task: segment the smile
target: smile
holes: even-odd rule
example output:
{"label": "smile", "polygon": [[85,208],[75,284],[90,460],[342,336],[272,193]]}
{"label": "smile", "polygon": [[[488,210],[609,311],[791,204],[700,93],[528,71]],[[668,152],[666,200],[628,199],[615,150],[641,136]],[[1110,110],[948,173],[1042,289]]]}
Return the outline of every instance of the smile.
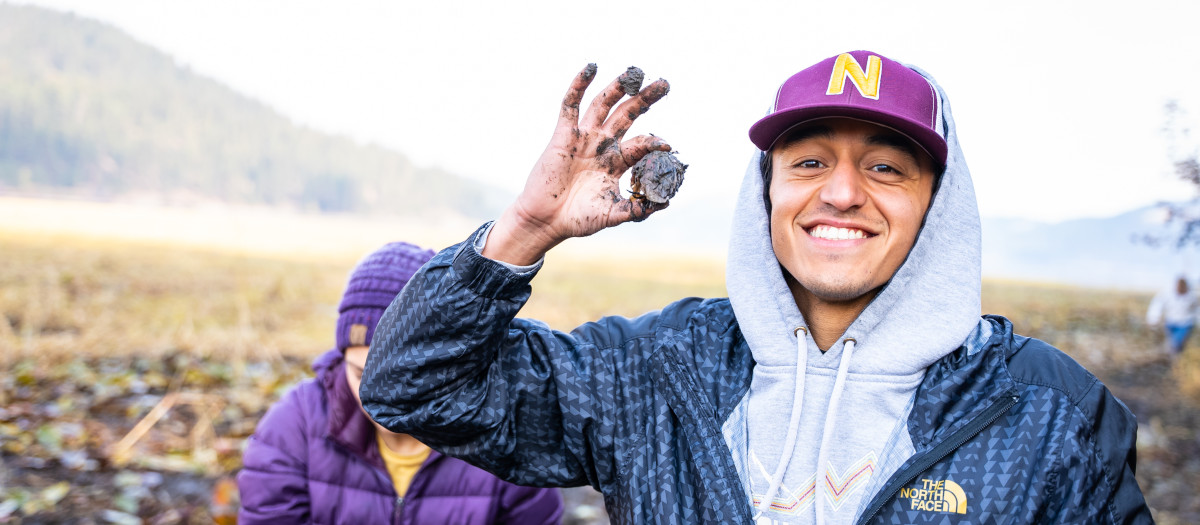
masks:
{"label": "smile", "polygon": [[817,225],[806,232],[810,235],[815,238],[831,240],[845,240],[866,238],[868,234],[862,230],[850,228],[843,228],[824,225]]}

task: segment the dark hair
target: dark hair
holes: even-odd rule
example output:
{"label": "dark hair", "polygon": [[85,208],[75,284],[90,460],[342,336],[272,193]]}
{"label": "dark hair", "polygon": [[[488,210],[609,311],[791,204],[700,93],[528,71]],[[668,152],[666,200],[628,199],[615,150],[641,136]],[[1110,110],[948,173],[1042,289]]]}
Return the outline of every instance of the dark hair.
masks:
{"label": "dark hair", "polygon": [[759,164],[763,182],[762,196],[767,216],[770,217],[772,205],[769,195],[773,168],[771,159],[771,155],[769,151],[760,152]]}

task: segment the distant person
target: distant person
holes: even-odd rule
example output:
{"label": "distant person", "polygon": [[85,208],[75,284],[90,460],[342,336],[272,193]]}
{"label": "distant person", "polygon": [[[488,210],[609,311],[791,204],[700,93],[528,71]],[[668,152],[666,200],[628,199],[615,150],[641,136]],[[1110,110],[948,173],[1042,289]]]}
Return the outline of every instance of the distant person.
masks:
{"label": "distant person", "polygon": [[1152,326],[1163,326],[1165,334],[1165,345],[1169,356],[1173,359],[1182,353],[1193,329],[1200,310],[1200,300],[1190,288],[1186,277],[1180,276],[1173,285],[1162,290],[1153,297],[1147,312],[1147,323]]}
{"label": "distant person", "polygon": [[316,378],[302,382],[271,408],[261,420],[243,455],[244,467],[237,476],[242,502],[239,523],[404,524],[559,524],[563,505],[558,489],[521,487],[501,480],[462,461],[434,451],[411,436],[390,432],[371,421],[363,411],[357,392],[378,319],[414,273],[434,254],[407,243],[390,243],[365,258],[353,270],[339,308],[335,348],[315,360]]}
{"label": "distant person", "polygon": [[[1047,343],[1017,335],[1010,320],[981,312],[981,227],[972,183],[946,97],[928,75],[875,53],[857,51],[831,56],[783,81],[766,116],[748,128],[755,149],[735,205],[726,279],[728,298],[687,298],[633,319],[610,315],[563,333],[537,321],[515,318],[531,294],[530,283],[554,245],[657,213],[666,206],[620,192],[621,175],[650,152],[672,149],[663,139],[649,135],[624,138],[634,120],[668,92],[661,79],[624,99],[641,78],[628,72],[605,86],[584,112],[580,102],[596,71],[594,64],[577,74],[562,102],[557,126],[519,196],[501,216],[425,264],[385,314],[363,376],[362,397],[366,410],[384,426],[446,449],[511,481],[549,486],[589,484],[603,492],[612,522],[629,524],[1074,523],[1148,523],[1152,519],[1134,475],[1136,422],[1129,410],[1079,364]],[[706,107],[685,108],[692,127],[711,126]],[[1021,73],[990,65],[988,81]],[[740,82],[732,81],[728,97],[741,100]],[[1013,150],[1037,148],[1014,137]],[[1060,95],[1060,78],[1042,87]],[[625,272],[637,272],[637,264],[614,263]],[[1037,165],[1016,163],[1004,169],[1037,169]],[[764,50],[785,57],[796,51]]]}

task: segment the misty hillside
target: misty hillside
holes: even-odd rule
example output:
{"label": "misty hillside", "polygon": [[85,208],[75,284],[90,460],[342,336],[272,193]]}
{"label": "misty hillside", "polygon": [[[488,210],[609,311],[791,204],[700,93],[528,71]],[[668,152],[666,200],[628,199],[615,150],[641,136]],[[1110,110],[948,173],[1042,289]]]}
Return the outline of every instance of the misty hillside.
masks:
{"label": "misty hillside", "polygon": [[1164,215],[1157,206],[1148,206],[1111,217],[1078,219],[1051,224],[1017,219],[983,218],[983,274],[988,277],[1010,278],[1112,288],[1156,290],[1165,286],[1173,277],[1182,273],[1193,279],[1200,277],[1200,250],[1194,247],[1177,250],[1170,246],[1154,247],[1134,239],[1148,235],[1170,235],[1173,230],[1164,225]]}
{"label": "misty hillside", "polygon": [[284,205],[303,210],[385,212],[413,215],[439,210],[474,217],[493,217],[508,197],[444,171],[417,168],[400,153],[299,127],[268,107],[175,63],[171,57],[102,22],[41,8],[0,4],[0,113],[0,192],[66,195],[94,199],[154,196],[173,203],[212,199],[234,203]]}

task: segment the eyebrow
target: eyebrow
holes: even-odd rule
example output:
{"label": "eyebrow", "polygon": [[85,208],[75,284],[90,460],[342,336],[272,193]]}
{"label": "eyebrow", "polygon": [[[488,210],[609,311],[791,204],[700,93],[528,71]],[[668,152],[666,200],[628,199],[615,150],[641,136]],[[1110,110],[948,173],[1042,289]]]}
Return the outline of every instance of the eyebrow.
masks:
{"label": "eyebrow", "polygon": [[[866,144],[886,146],[897,149],[909,155],[916,162],[920,162],[922,150],[910,139],[900,133],[885,130],[869,136],[865,140]],[[809,126],[799,126],[785,133],[772,149],[813,138],[833,139],[833,131],[826,125],[817,124]]]}
{"label": "eyebrow", "polygon": [[828,139],[832,138],[833,134],[830,128],[824,125],[814,125],[810,126],[804,126],[796,128],[785,133],[774,147],[782,147],[793,143],[802,141],[817,137]]}
{"label": "eyebrow", "polygon": [[919,151],[912,141],[901,135],[894,133],[881,133],[869,136],[865,141],[869,144],[886,146],[901,150],[911,156],[914,161],[919,161],[920,157]]}

